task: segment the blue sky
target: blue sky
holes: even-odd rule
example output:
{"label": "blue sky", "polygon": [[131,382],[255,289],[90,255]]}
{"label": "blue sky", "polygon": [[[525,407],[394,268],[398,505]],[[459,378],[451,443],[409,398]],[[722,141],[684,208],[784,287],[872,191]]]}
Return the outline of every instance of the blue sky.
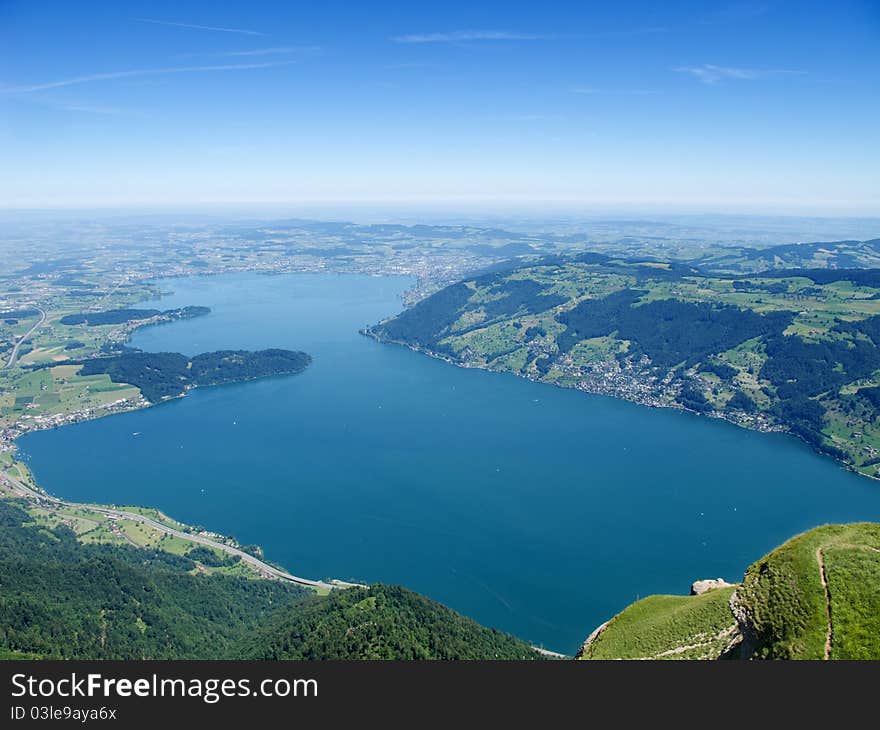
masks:
{"label": "blue sky", "polygon": [[880,1],[600,2],[343,3],[339,2],[40,2],[0,0],[0,207],[182,205],[222,202],[403,201],[518,202],[565,201],[592,206],[661,206],[670,210],[761,211],[879,214],[880,203]]}

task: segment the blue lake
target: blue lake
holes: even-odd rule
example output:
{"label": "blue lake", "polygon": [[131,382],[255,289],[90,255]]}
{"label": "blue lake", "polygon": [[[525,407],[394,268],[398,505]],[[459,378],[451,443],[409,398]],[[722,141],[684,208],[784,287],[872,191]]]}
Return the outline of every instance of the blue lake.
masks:
{"label": "blue lake", "polygon": [[51,492],[71,500],[156,506],[178,519],[263,545],[267,556],[298,575],[399,583],[433,597],[478,620],[558,651],[573,652],[594,627],[636,598],[653,593],[686,593],[692,580],[718,576],[738,581],[747,565],[793,534],[829,521],[880,520],[880,485],[846,472],[789,436],[750,432],[719,421],[546,386],[509,375],[458,368],[396,346],[382,345],[358,334],[358,329],[400,310],[400,293],[412,282],[402,277],[245,274],[161,281],[173,293],[151,306],[208,305],[213,312],[205,317],[141,329],[132,342],[145,350],[195,353],[216,349],[281,347],[308,351],[315,360],[304,374],[194,391],[189,396],[148,409],[25,436],[19,443],[40,483]]}

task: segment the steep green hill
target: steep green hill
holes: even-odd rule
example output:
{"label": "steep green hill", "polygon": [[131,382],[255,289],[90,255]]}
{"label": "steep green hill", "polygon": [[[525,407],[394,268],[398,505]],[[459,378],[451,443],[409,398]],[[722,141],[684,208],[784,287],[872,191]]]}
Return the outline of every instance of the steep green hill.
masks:
{"label": "steep green hill", "polygon": [[659,659],[716,658],[791,659],[880,659],[880,523],[822,526],[791,539],[749,567],[741,584],[735,588],[718,588],[698,596],[654,596],[635,603],[613,618],[584,644],[579,658],[590,659],[654,658]]}
{"label": "steep green hill", "polygon": [[865,524],[823,526],[793,538],[751,566],[748,570],[737,596],[755,632],[756,657],[790,659],[823,659],[831,625],[830,659],[880,659],[880,524]]}
{"label": "steep green hill", "polygon": [[760,430],[785,429],[865,475],[880,475],[880,269],[831,269],[775,270],[757,274],[714,273],[684,264],[637,259],[618,259],[591,253],[575,256],[546,258],[478,275],[448,287],[365,332],[383,341],[400,343],[465,366],[511,372],[540,381],[623,398],[654,406],[672,406],[724,417],[739,424]]}
{"label": "steep green hill", "polygon": [[537,659],[538,655],[525,643],[509,635],[484,627],[425,597],[398,586],[375,585],[367,589],[353,589],[335,592],[327,597],[316,596],[307,599],[290,610],[279,612],[265,628],[246,640],[242,648],[243,659]]}

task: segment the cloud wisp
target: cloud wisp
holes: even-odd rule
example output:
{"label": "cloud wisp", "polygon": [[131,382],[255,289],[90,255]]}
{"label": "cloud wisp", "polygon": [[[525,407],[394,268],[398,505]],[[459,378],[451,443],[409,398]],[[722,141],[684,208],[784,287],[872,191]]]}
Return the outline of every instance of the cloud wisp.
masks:
{"label": "cloud wisp", "polygon": [[60,100],[49,97],[35,96],[28,96],[27,102],[56,112],[73,113],[80,113],[92,115],[119,117],[146,116],[139,111],[81,101],[64,99]]}
{"label": "cloud wisp", "polygon": [[435,33],[409,34],[393,37],[394,42],[411,44],[426,43],[454,43],[484,41],[511,41],[544,40],[550,36],[498,30],[463,30],[458,31]]}
{"label": "cloud wisp", "polygon": [[437,43],[462,43],[486,41],[530,41],[560,39],[591,39],[624,37],[663,33],[669,32],[666,27],[641,27],[626,29],[600,31],[588,33],[542,34],[503,30],[463,30],[447,32],[407,34],[393,37],[392,40],[398,43],[418,44]]}
{"label": "cloud wisp", "polygon": [[239,58],[243,59],[279,56],[294,56],[298,59],[303,57],[321,54],[323,50],[320,46],[278,46],[276,47],[265,47],[248,49],[207,52],[194,52],[178,54],[176,58],[180,59]]}
{"label": "cloud wisp", "polygon": [[759,69],[726,67],[709,64],[705,64],[698,66],[687,66],[675,68],[677,72],[688,74],[707,85],[715,85],[727,80],[755,80],[777,76],[804,75],[803,71],[780,69]]}
{"label": "cloud wisp", "polygon": [[286,47],[272,47],[247,50],[222,52],[215,55],[225,57],[252,57],[276,55],[309,54],[319,52],[321,49],[317,46],[290,46]]}
{"label": "cloud wisp", "polygon": [[105,116],[143,116],[137,112],[111,107],[88,104],[74,103],[50,104],[45,105],[55,110],[64,112],[81,113],[91,114]]}
{"label": "cloud wisp", "polygon": [[260,69],[288,65],[293,61],[279,61],[281,62],[247,63],[173,67],[149,69],[139,69],[90,74],[34,84],[15,86],[0,86],[0,94],[23,94],[82,84],[127,78],[188,73],[215,72]]}
{"label": "cloud wisp", "polygon": [[199,30],[205,31],[218,32],[256,36],[263,36],[267,34],[262,32],[246,29],[219,27],[168,21],[146,18],[135,18],[136,22],[172,27]]}

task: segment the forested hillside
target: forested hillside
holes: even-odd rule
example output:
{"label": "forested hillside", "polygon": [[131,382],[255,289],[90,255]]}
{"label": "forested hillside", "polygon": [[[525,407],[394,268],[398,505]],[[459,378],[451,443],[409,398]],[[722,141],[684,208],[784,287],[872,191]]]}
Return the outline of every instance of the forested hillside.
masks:
{"label": "forested hillside", "polygon": [[617,396],[654,406],[675,406],[718,415],[759,430],[785,429],[865,475],[880,474],[880,422],[877,418],[880,388],[880,270],[850,269],[774,270],[751,276],[701,271],[689,265],[640,259],[617,259],[593,253],[569,257],[551,257],[476,276],[446,288],[365,332],[382,340],[405,344],[463,365],[509,371],[549,383]]}
{"label": "forested hillside", "polygon": [[335,591],[324,597],[288,583],[198,571],[195,560],[210,565],[218,558],[202,548],[183,556],[157,550],[105,544],[82,544],[68,527],[47,528],[34,523],[22,504],[0,498],[0,658],[135,659],[307,658],[312,659],[487,659],[538,658],[524,641],[482,626],[433,601],[402,588],[386,586]]}
{"label": "forested hillside", "polygon": [[247,640],[242,652],[245,659],[536,659],[540,656],[523,642],[507,634],[484,627],[425,597],[398,586],[375,585],[367,589],[358,588],[335,592],[328,597],[310,597],[290,611],[279,611],[262,631]]}
{"label": "forested hillside", "polygon": [[196,566],[192,559],[162,551],[96,544],[82,545],[68,527],[42,528],[33,523],[27,512],[14,502],[0,498],[0,649],[51,658],[140,659],[228,658],[235,655],[239,643],[274,611],[293,604],[306,590],[278,582],[225,576],[192,574]]}

